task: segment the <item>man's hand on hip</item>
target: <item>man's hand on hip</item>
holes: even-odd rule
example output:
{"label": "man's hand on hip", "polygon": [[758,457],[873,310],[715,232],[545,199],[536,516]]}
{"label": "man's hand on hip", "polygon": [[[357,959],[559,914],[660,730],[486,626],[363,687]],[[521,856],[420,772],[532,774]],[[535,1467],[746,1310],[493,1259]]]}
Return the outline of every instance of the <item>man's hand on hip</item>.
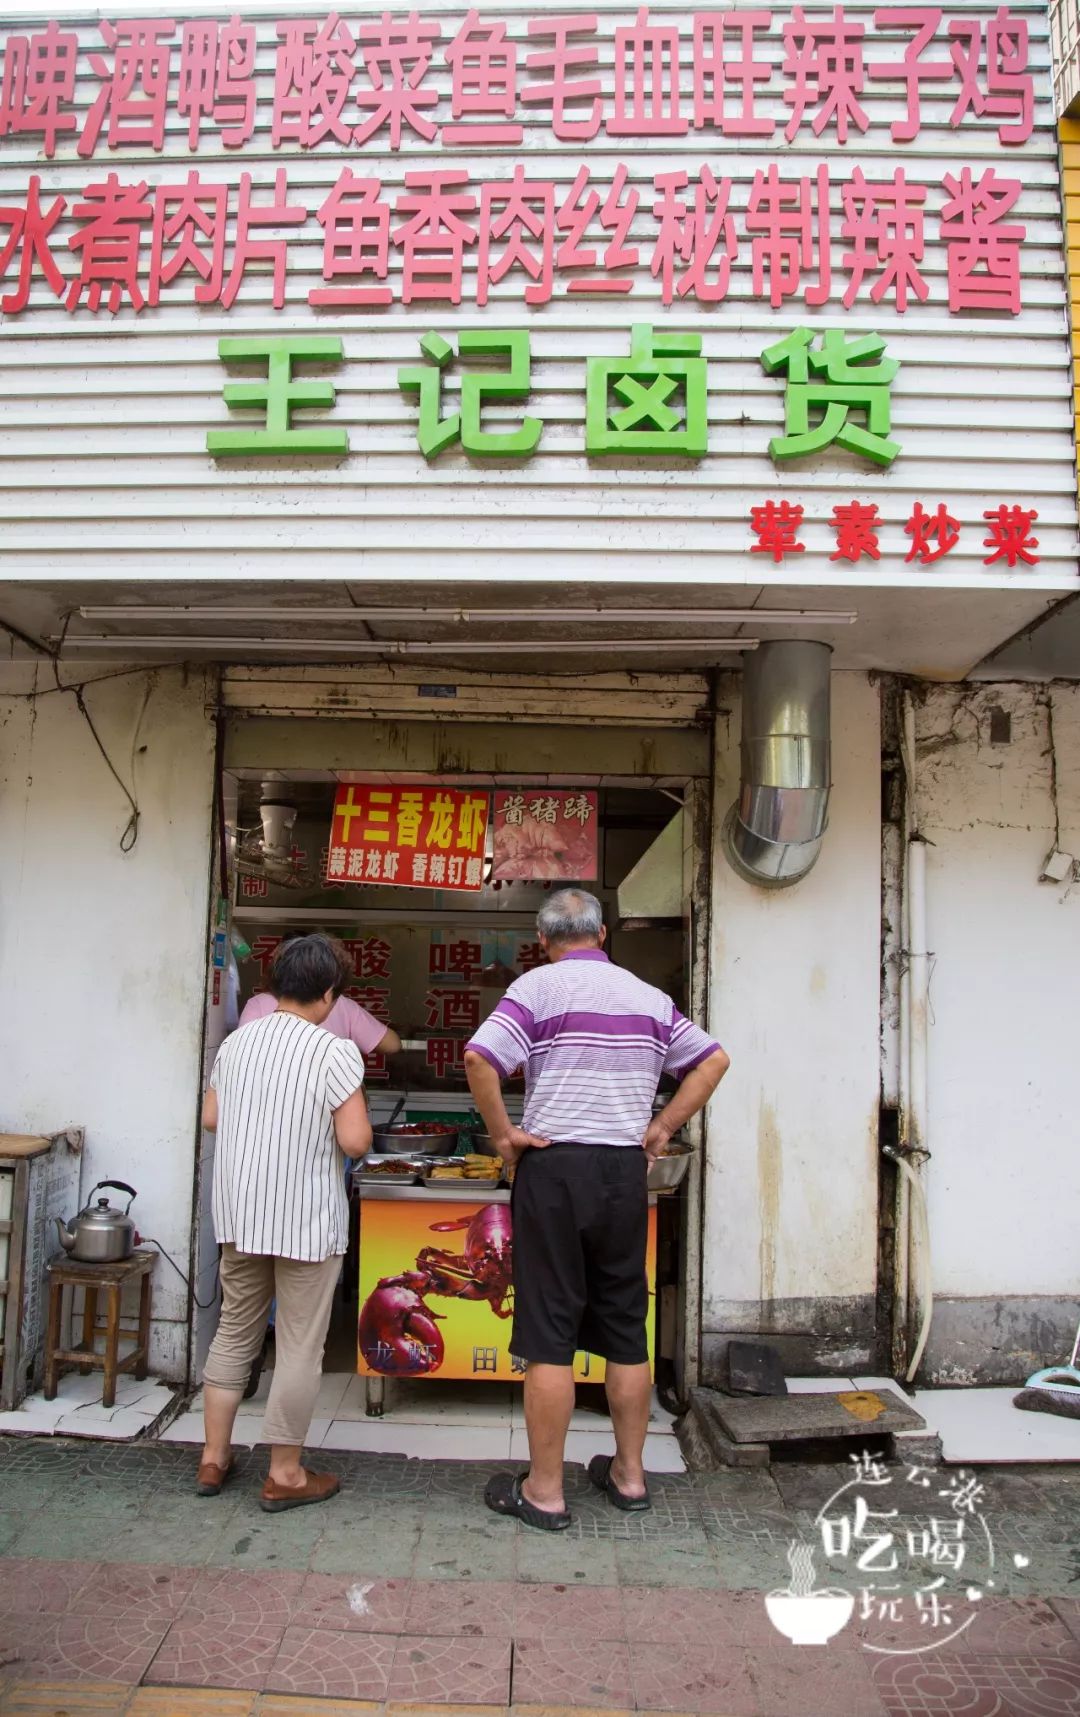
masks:
{"label": "man's hand on hip", "polygon": [[521,1128],[511,1127],[508,1132],[494,1140],[496,1150],[504,1162],[512,1165],[517,1163],[526,1149],[543,1149],[548,1147],[551,1141],[528,1132]]}
{"label": "man's hand on hip", "polygon": [[664,1153],[672,1135],[672,1130],[658,1117],[654,1117],[647,1130],[643,1143],[643,1148],[650,1161],[654,1161]]}

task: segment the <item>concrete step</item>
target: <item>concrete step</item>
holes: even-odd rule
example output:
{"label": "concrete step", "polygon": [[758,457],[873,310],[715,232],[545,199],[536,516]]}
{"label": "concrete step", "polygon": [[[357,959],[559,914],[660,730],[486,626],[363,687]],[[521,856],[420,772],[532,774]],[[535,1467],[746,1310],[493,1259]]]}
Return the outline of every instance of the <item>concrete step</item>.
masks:
{"label": "concrete step", "polygon": [[824,1442],[837,1445],[837,1456],[885,1438],[887,1454],[926,1465],[938,1464],[941,1458],[941,1441],[930,1432],[923,1417],[895,1392],[884,1388],[769,1397],[731,1395],[715,1390],[701,1388],[691,1391],[690,1409],[678,1427],[685,1458],[692,1470],[708,1470],[717,1466],[764,1467],[782,1446],[785,1457],[798,1458],[801,1447],[809,1452]]}

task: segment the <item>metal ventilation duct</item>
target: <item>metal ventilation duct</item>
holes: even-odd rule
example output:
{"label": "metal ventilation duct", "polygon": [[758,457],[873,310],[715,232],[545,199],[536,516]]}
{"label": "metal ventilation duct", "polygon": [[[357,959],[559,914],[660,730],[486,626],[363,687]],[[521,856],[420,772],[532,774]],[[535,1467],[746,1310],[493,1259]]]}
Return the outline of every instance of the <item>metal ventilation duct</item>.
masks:
{"label": "metal ventilation duct", "polygon": [[747,661],[743,676],[740,797],[727,816],[724,827],[724,847],[730,863],[745,880],[767,887],[786,887],[806,876],[818,857],[826,827],[830,785],[830,646],[817,642],[775,641],[764,643]]}

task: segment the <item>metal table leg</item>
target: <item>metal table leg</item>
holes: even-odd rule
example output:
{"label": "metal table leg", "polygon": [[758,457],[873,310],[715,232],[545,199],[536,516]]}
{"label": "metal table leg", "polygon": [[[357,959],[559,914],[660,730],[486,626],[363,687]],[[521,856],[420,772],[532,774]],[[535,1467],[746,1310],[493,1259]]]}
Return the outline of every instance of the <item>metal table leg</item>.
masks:
{"label": "metal table leg", "polygon": [[370,1376],[366,1380],[366,1415],[372,1417],[380,1417],[384,1416],[385,1396],[385,1378]]}

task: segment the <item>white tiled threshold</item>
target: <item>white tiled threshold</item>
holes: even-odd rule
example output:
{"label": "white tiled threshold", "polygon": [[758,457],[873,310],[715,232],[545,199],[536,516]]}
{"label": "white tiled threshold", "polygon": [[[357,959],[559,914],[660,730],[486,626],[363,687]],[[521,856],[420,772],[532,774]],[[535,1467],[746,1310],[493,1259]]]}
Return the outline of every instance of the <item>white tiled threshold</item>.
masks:
{"label": "white tiled threshold", "polygon": [[[367,1418],[365,1379],[346,1373],[325,1374],[306,1447],[400,1455],[414,1458],[483,1461],[524,1459],[527,1455],[521,1387],[517,1385],[426,1380],[387,1381],[384,1417]],[[587,1462],[594,1454],[615,1452],[608,1413],[578,1408],[572,1417],[566,1452],[569,1460]],[[665,1412],[654,1395],[645,1450],[645,1466],[652,1472],[680,1472],[685,1469],[670,1413]],[[272,1373],[264,1372],[257,1395],[243,1405],[236,1422],[235,1443],[249,1447],[261,1442],[262,1409]],[[202,1442],[201,1398],[197,1394],[189,1409],[161,1433],[162,1440],[193,1444]]]}
{"label": "white tiled threshold", "polygon": [[[520,1385],[427,1381],[387,1382],[385,1417],[367,1418],[364,1380],[346,1371],[323,1376],[307,1446],[435,1459],[522,1460],[527,1455]],[[1011,1405],[1018,1388],[954,1389],[907,1391],[886,1377],[788,1379],[792,1394],[890,1388],[908,1399],[942,1440],[945,1461],[954,1464],[1044,1463],[1080,1461],[1080,1421],[1021,1411]],[[119,1442],[150,1434],[176,1399],[176,1390],[157,1379],[118,1378],[116,1406],[106,1410],[101,1403],[101,1372],[85,1377],[73,1372],[61,1378],[56,1400],[47,1403],[39,1391],[14,1411],[0,1414],[0,1434],[82,1436]],[[614,1442],[607,1413],[579,1407],[572,1417],[567,1444],[568,1460],[587,1462],[593,1454],[613,1452]],[[653,1472],[681,1472],[684,1467],[672,1420],[654,1397],[645,1452],[646,1467]],[[244,1403],[236,1423],[236,1443],[252,1447],[261,1441],[262,1410],[272,1373],[265,1372],[256,1397]],[[203,1440],[200,1396],[160,1434],[161,1440],[199,1446]]]}
{"label": "white tiled threshold", "polygon": [[1064,1418],[1045,1413],[1020,1410],[1012,1406],[1017,1389],[1011,1387],[919,1391],[912,1399],[917,1411],[923,1414],[932,1430],[941,1436],[945,1458],[949,1463],[970,1464],[1080,1462],[1080,1420]]}
{"label": "white tiled threshold", "polygon": [[1016,1409],[1012,1403],[1021,1385],[1000,1388],[906,1389],[889,1378],[857,1376],[849,1378],[787,1379],[789,1393],[830,1393],[849,1390],[889,1389],[907,1401],[925,1419],[929,1433],[941,1436],[944,1460],[951,1464],[999,1464],[1080,1461],[1080,1421]]}
{"label": "white tiled threshold", "polygon": [[14,1411],[0,1413],[0,1435],[15,1434],[85,1436],[107,1440],[126,1441],[146,1433],[176,1401],[178,1391],[154,1377],[139,1382],[126,1375],[117,1379],[116,1403],[112,1409],[102,1406],[103,1376],[99,1370],[86,1377],[72,1371],[59,1379],[57,1398],[47,1402],[42,1392],[30,1396]]}

